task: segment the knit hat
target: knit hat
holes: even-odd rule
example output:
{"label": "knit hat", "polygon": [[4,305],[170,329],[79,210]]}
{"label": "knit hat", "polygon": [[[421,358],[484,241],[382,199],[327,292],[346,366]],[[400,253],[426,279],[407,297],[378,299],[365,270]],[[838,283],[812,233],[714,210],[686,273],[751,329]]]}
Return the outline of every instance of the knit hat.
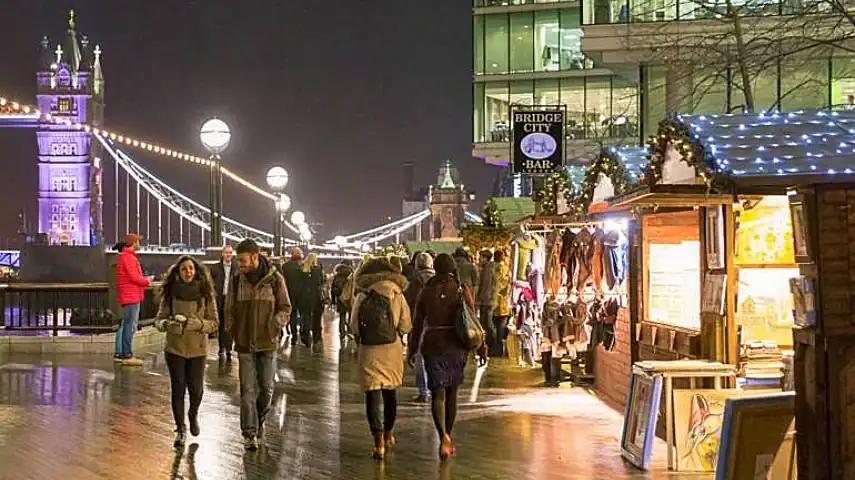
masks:
{"label": "knit hat", "polygon": [[437,256],[434,260],[434,269],[437,274],[450,274],[457,275],[457,267],[456,263],[454,259],[450,254],[442,253]]}

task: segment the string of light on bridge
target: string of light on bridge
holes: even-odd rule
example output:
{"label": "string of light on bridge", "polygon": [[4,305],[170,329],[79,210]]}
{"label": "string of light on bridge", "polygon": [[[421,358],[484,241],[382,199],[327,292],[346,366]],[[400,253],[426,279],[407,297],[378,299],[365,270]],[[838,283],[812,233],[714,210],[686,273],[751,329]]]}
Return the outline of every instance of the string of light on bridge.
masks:
{"label": "string of light on bridge", "polygon": [[[74,122],[68,119],[50,114],[30,105],[23,104],[0,96],[0,109],[9,109],[17,113],[37,116],[42,120],[84,131],[95,135],[99,135],[121,144],[140,149],[154,154],[177,159],[204,166],[209,167],[214,163],[209,159],[161,146],[155,143],[137,139],[126,135],[96,127],[83,122]],[[255,185],[223,166],[222,170],[225,175],[241,185],[270,200],[277,200],[277,196]]]}

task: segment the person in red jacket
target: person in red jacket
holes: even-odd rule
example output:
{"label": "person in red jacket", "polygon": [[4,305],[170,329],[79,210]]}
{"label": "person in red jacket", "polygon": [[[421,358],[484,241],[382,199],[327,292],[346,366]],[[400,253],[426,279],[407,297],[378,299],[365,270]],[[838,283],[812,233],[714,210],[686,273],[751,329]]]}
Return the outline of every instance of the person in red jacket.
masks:
{"label": "person in red jacket", "polygon": [[120,362],[125,365],[136,366],[142,365],[142,360],[133,357],[133,339],[136,332],[140,313],[140,309],[144,296],[145,288],[150,285],[150,278],[143,276],[136,251],[139,249],[141,237],[137,234],[129,233],[124,236],[124,241],[118,259],[116,274],[116,284],[118,301],[122,308],[122,318],[116,336],[114,361]]}

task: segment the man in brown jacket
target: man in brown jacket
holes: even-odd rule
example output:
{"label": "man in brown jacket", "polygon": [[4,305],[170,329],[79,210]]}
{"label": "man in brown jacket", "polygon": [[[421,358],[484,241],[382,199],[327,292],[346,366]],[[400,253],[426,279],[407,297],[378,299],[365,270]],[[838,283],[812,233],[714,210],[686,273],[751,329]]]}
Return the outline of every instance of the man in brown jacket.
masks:
{"label": "man in brown jacket", "polygon": [[258,441],[263,435],[263,423],[271,404],[276,366],[275,360],[282,328],[288,325],[292,309],[285,280],[260,253],[258,245],[253,240],[243,240],[236,248],[240,273],[232,279],[225,305],[226,330],[233,340],[238,353],[241,400],[240,422],[246,449],[253,450],[258,449]]}

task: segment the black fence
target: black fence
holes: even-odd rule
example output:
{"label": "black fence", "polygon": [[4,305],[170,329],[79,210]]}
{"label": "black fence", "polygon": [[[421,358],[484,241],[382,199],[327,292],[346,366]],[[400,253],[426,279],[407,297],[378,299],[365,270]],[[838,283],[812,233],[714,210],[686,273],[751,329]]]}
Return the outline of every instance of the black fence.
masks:
{"label": "black fence", "polygon": [[[2,317],[0,324],[0,335],[57,335],[61,332],[71,335],[88,335],[115,331],[119,324],[121,311],[111,311],[108,284],[71,284],[11,283],[0,285],[0,313]],[[154,301],[154,289],[148,288],[140,315],[140,326],[149,325],[156,312]]]}

